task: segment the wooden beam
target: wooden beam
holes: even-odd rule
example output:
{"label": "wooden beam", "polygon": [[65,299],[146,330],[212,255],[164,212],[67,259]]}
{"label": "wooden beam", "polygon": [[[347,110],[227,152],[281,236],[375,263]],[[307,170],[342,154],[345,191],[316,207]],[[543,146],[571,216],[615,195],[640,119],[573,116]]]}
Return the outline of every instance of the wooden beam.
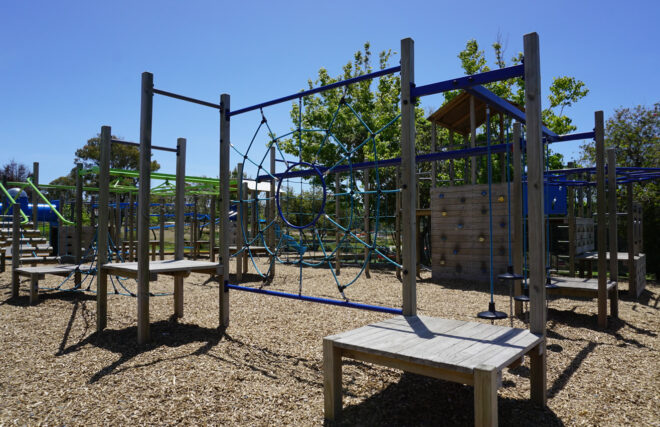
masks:
{"label": "wooden beam", "polygon": [[415,123],[415,103],[411,93],[411,88],[414,83],[414,43],[412,39],[406,38],[401,41],[401,159],[402,181],[402,193],[403,263],[403,316],[413,316],[417,313],[415,265],[416,261],[416,217],[415,213],[416,205],[416,191],[417,187],[416,174]]}
{"label": "wooden beam", "polygon": [[165,249],[165,202],[162,197],[159,202],[160,203],[159,210],[159,259],[164,261]]}
{"label": "wooden beam", "polygon": [[216,221],[216,196],[212,195],[210,198],[210,210],[209,237],[209,259],[212,263],[215,261],[215,243],[216,239],[215,235]]}
{"label": "wooden beam", "polygon": [[635,255],[634,221],[633,202],[633,183],[629,182],[627,185],[626,197],[627,213],[627,243],[628,263],[629,285],[629,295],[630,295],[636,298],[638,294],[637,291],[637,276],[636,267],[634,259]]}
{"label": "wooden beam", "polygon": [[[269,204],[270,210],[269,222],[274,221],[278,214],[275,201],[276,185],[275,180],[270,180],[270,192],[269,196],[270,206]],[[273,176],[276,174],[276,146],[270,146],[270,171]],[[269,244],[270,248],[274,251],[276,246],[276,236],[274,227],[269,227],[269,237],[270,235]],[[275,273],[276,263],[275,256],[270,256],[270,280],[274,277]]]}
{"label": "wooden beam", "polygon": [[597,198],[598,254],[598,324],[600,328],[607,328],[607,263],[606,259],[607,245],[607,233],[606,220],[607,208],[605,186],[605,162],[604,131],[603,112],[598,110],[595,114],[596,165]]}
{"label": "wooden beam", "polygon": [[108,126],[103,126],[101,132],[99,166],[99,183],[98,206],[97,249],[97,269],[98,273],[97,288],[97,305],[96,309],[97,325],[97,332],[102,331],[107,325],[107,275],[104,274],[102,266],[108,262],[108,236],[109,232],[108,228],[109,206],[109,175],[111,128]]}
{"label": "wooden beam", "polygon": [[[431,127],[431,146],[430,148],[432,153],[435,153],[437,150],[437,126],[435,122],[432,122]],[[433,160],[431,164],[431,188],[435,188],[437,185],[437,161]]]}
{"label": "wooden beam", "polygon": [[[531,33],[524,36],[525,80],[525,100],[527,120],[528,188],[529,265],[530,269],[529,281],[530,297],[530,332],[546,337],[546,328],[545,249],[544,216],[544,189],[543,170],[544,166],[543,143],[541,128],[541,86],[539,40],[537,33]],[[546,386],[545,339],[540,345],[539,351],[540,357],[532,358],[530,377],[531,385],[531,398],[535,403],[545,406],[547,401]]]}
{"label": "wooden beam", "polygon": [[[20,266],[20,260],[21,256],[20,249],[20,212],[21,210],[20,205],[17,201],[12,207],[12,290],[11,292],[12,298],[17,298],[19,294],[20,279],[16,271]],[[15,199],[18,200],[18,196]]]}
{"label": "wooden beam", "polygon": [[[175,192],[175,260],[184,260],[184,255],[185,237],[184,233],[185,229],[185,193],[186,157],[187,141],[183,138],[177,138],[177,145]],[[177,317],[183,317],[184,309],[184,296],[183,277],[179,276],[174,276],[174,315]]]}
{"label": "wooden beam", "polygon": [[[83,186],[82,177],[80,173],[83,167],[83,163],[77,163],[75,171],[76,177],[76,190],[75,213],[75,235],[74,252],[75,262],[78,266],[81,262],[82,250],[82,233],[83,227],[82,223],[83,203]],[[81,272],[77,269],[74,274],[74,283],[79,286],[81,282]]]}
{"label": "wooden beam", "polygon": [[145,71],[142,75],[140,133],[139,186],[138,203],[139,207],[138,220],[138,252],[137,256],[138,270],[137,298],[138,344],[145,344],[150,340],[149,307],[149,235],[150,215],[149,217],[150,198],[151,139],[152,135],[153,91],[153,75]]}
{"label": "wooden beam", "polygon": [[229,226],[229,216],[230,196],[229,192],[230,172],[229,160],[230,152],[230,123],[228,113],[230,110],[230,94],[222,94],[220,98],[220,156],[219,160],[220,176],[220,211],[222,240],[221,241],[219,253],[223,268],[219,289],[219,327],[224,328],[229,325],[229,294],[227,286],[229,277],[229,247],[230,243]]}
{"label": "wooden beam", "polygon": [[615,147],[607,148],[608,189],[609,219],[609,253],[610,263],[609,267],[610,281],[615,282],[615,288],[611,295],[610,301],[611,305],[610,312],[613,317],[618,318],[618,247],[617,224],[617,195],[616,172],[616,158]]}
{"label": "wooden beam", "polygon": [[[473,95],[470,95],[470,102],[469,106],[470,116],[470,148],[476,148],[476,120],[475,103],[475,99]],[[471,156],[470,159],[471,168],[471,172],[470,183],[474,185],[477,183],[477,156]]]}
{"label": "wooden beam", "polygon": [[491,366],[484,365],[480,365],[474,368],[474,398],[475,426],[498,426],[497,392],[497,369]]}
{"label": "wooden beam", "polygon": [[[569,276],[575,277],[575,272],[576,240],[576,231],[575,208],[575,189],[572,185],[567,188],[567,194],[568,204],[567,208],[568,214],[567,218],[568,224],[568,234],[569,256]],[[575,168],[575,164],[569,161],[568,165],[569,169]]]}
{"label": "wooden beam", "polygon": [[341,349],[334,346],[333,340],[323,339],[323,345],[324,393],[324,417],[328,420],[333,421],[339,417],[342,409],[342,364]]}

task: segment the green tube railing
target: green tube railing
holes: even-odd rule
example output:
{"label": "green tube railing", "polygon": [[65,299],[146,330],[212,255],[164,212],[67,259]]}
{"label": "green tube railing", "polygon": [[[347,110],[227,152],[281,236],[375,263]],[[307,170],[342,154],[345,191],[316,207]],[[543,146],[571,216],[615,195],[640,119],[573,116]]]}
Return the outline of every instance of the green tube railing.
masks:
{"label": "green tube railing", "polygon": [[62,222],[63,223],[67,225],[75,225],[75,223],[64,218],[58,211],[50,202],[47,197],[44,196],[40,191],[32,182],[30,178],[25,179],[29,185],[41,198],[50,208]]}

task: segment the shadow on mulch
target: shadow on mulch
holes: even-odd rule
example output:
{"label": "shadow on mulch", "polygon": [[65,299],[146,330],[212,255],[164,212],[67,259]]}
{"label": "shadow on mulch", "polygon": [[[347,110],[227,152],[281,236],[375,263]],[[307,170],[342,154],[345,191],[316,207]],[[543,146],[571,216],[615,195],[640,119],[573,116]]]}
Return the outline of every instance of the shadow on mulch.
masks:
{"label": "shadow on mulch", "polygon": [[[119,359],[99,371],[90,378],[89,383],[95,383],[105,376],[120,371],[120,366],[140,354],[152,351],[162,347],[177,347],[195,342],[204,344],[191,354],[177,357],[183,358],[193,355],[201,355],[205,354],[221,341],[224,334],[224,330],[201,327],[196,325],[178,323],[172,319],[152,323],[150,331],[152,339],[148,344],[141,346],[136,346],[137,326],[133,326],[117,330],[107,329],[100,333],[94,332],[75,344],[66,347],[69,332],[79,305],[75,305],[68,325],[65,331],[60,349],[56,355],[59,356],[78,351],[89,344],[122,355]],[[158,363],[161,359],[140,366],[150,365]]]}
{"label": "shadow on mulch", "polygon": [[0,302],[0,305],[7,305],[23,307],[36,306],[42,303],[42,301],[54,299],[64,301],[89,301],[96,300],[96,296],[93,294],[87,293],[80,291],[62,291],[40,290],[38,302],[35,304],[30,304],[29,295],[20,295],[16,298],[12,298],[10,292],[5,300]]}
{"label": "shadow on mulch", "polygon": [[[325,426],[372,425],[395,426],[424,426],[428,425],[459,426],[472,425],[474,421],[474,394],[472,387],[411,374],[405,372],[399,381],[374,394],[359,404],[346,407],[342,410],[341,418],[336,422],[325,422]],[[524,426],[532,425],[547,426],[564,426],[562,422],[550,409],[538,407],[529,400],[521,400],[498,397],[498,417],[501,425]]]}

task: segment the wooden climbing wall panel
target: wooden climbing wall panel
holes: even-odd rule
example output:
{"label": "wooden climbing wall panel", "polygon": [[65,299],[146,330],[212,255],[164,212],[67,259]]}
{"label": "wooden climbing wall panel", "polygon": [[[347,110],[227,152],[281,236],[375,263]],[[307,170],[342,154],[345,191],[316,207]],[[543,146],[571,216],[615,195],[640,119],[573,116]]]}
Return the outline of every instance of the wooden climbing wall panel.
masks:
{"label": "wooden climbing wall panel", "polygon": [[[437,280],[457,279],[483,281],[488,281],[490,265],[489,208],[488,185],[467,185],[463,186],[439,187],[431,190],[431,211],[432,279]],[[508,214],[507,187],[506,183],[492,184],[493,234],[493,269],[494,277],[505,272],[508,264]]]}

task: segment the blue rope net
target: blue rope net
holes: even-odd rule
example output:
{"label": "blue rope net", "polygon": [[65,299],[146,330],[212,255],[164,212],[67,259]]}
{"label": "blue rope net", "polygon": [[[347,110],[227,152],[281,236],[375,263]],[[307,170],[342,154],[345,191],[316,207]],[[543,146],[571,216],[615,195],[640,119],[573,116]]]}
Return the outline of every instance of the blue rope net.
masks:
{"label": "blue rope net", "polygon": [[[348,300],[343,290],[355,283],[375,256],[397,267],[402,267],[394,261],[386,247],[378,246],[383,237],[381,214],[387,216],[381,205],[386,203],[387,196],[401,190],[384,188],[378,163],[380,158],[379,145],[390,138],[385,136],[399,120],[400,114],[395,113],[391,119],[374,130],[343,96],[325,128],[316,128],[303,121],[303,97],[297,102],[297,122],[295,128],[278,136],[270,126],[262,108],[261,119],[244,153],[232,144],[232,148],[243,160],[245,164],[257,168],[257,185],[261,182],[275,182],[276,192],[265,197],[247,197],[241,184],[243,177],[239,177],[238,198],[235,202],[245,207],[240,211],[237,226],[242,245],[233,256],[246,252],[257,274],[267,281],[276,263],[299,266],[299,295],[302,295],[303,267],[317,267],[328,268],[342,297]],[[360,261],[358,272],[354,276],[338,275],[335,269],[336,252],[355,250],[356,245],[365,255]],[[336,130],[346,125],[346,116],[358,124],[353,136],[366,133],[365,138],[353,143],[341,140]],[[366,159],[372,162],[368,191],[353,165]],[[264,246],[269,257],[268,268],[259,268],[253,248],[257,246]],[[250,209],[256,215],[257,229],[248,232],[241,217]],[[369,233],[363,233],[364,197],[370,196]],[[276,171],[271,171],[269,165],[271,147],[276,152]],[[267,215],[266,202],[276,205],[276,216]],[[329,149],[336,154],[334,160],[326,164],[322,158],[328,158]],[[336,216],[334,207],[339,202],[342,214]],[[339,175],[339,186],[335,186],[335,175]],[[340,237],[338,246],[334,238],[338,233]],[[276,238],[268,238],[271,232]]]}

